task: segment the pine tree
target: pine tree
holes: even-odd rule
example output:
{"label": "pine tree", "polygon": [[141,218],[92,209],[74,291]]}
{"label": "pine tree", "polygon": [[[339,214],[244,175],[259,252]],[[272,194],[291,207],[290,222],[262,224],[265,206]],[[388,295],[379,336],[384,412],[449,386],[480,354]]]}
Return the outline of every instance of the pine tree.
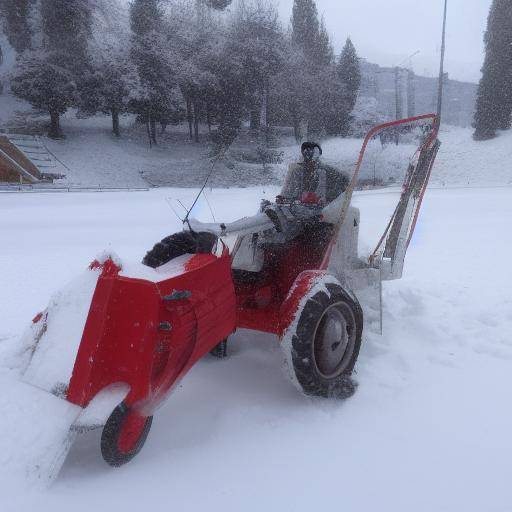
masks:
{"label": "pine tree", "polygon": [[512,0],[494,0],[489,13],[487,28],[484,38],[486,53],[482,73],[482,77],[479,85],[475,118],[475,128],[474,139],[479,140],[494,138],[497,129],[507,129],[511,128],[512,113]]}
{"label": "pine tree", "polygon": [[314,0],[294,0],[292,15],[292,43],[302,50],[304,54],[311,64],[318,66],[325,65],[326,55],[329,51],[325,48],[330,45],[325,27],[320,25],[318,18],[318,12]]}
{"label": "pine tree", "polygon": [[51,121],[49,133],[50,138],[59,138],[63,136],[60,125],[60,115],[66,112],[68,108],[76,104],[77,96],[77,89],[74,75],[60,65],[61,55],[55,52],[51,53],[40,50],[25,52],[23,58],[18,61],[16,72],[11,80],[11,89],[14,95],[31,103],[34,108],[46,111],[50,114]]}
{"label": "pine tree", "polygon": [[[332,89],[335,88],[333,66],[334,59],[332,46],[323,19],[319,21],[317,8],[314,0],[294,0],[292,16],[292,30],[291,39],[293,48],[303,54],[302,62],[295,59],[293,65],[287,67],[287,71],[293,74],[286,81],[290,83],[295,81],[297,85],[292,86],[298,99],[290,103],[290,105],[300,106],[299,111],[290,113],[293,120],[297,140],[308,136],[308,131],[320,137],[326,130],[326,123],[328,119],[326,108],[328,104],[326,100],[326,95],[332,95]],[[298,83],[308,88],[302,91],[297,90]]]}
{"label": "pine tree", "polygon": [[267,111],[270,82],[282,67],[283,57],[284,36],[280,25],[277,11],[270,5],[265,6],[260,1],[249,4],[241,4],[233,25],[231,35],[233,42],[233,53],[237,54],[236,58],[242,64],[242,79],[247,90],[249,103],[248,108],[251,114],[251,129],[259,129],[263,120],[263,129],[267,129]]}
{"label": "pine tree", "polygon": [[336,116],[336,133],[346,136],[349,132],[351,119],[351,114],[355,106],[361,82],[361,73],[359,61],[356,50],[350,38],[348,38],[340,56],[336,69],[337,77],[340,85],[339,90],[339,94],[337,94],[337,104],[336,109],[338,113]]}
{"label": "pine tree", "polygon": [[120,137],[120,115],[127,112],[131,101],[135,100],[140,94],[141,86],[137,70],[129,56],[126,48],[108,48],[95,54],[92,59],[91,68],[84,81],[79,106],[81,114],[93,115],[99,112],[111,115],[112,119],[112,131],[115,136]]}
{"label": "pine tree", "polygon": [[161,4],[161,0],[133,0],[130,6],[130,24],[132,32],[137,36],[142,37],[153,31],[158,31],[162,28],[163,10]]}
{"label": "pine tree", "polygon": [[78,75],[84,71],[89,61],[88,42],[91,35],[92,17],[90,0],[41,0],[41,13],[43,36],[43,45],[48,51],[60,53],[62,66]]}
{"label": "pine tree", "polygon": [[317,43],[317,60],[319,64],[325,66],[329,66],[333,63],[334,59],[334,52],[325,24],[323,17],[320,24],[320,25]]}
{"label": "pine tree", "polygon": [[11,81],[11,87],[14,94],[28,101],[36,108],[46,110],[50,115],[50,125],[49,136],[55,138],[61,137],[60,117],[68,108],[77,104],[81,83],[89,64],[88,43],[91,32],[92,16],[90,2],[86,0],[39,0],[42,33],[42,46],[32,51],[26,51],[18,63],[16,71]]}
{"label": "pine tree", "polygon": [[148,124],[151,143],[156,144],[156,123],[169,121],[176,114],[177,102],[175,87],[177,83],[178,52],[174,45],[174,33],[177,27],[168,27],[161,4],[161,0],[134,0],[130,6],[130,23],[133,35],[131,46],[131,56],[138,72],[142,86],[141,95],[135,100],[131,102],[131,109],[138,115],[139,120]]}
{"label": "pine tree", "polygon": [[21,53],[31,47],[32,29],[30,25],[30,13],[35,0],[0,0],[0,18],[2,18],[4,31],[10,44],[16,52]]}

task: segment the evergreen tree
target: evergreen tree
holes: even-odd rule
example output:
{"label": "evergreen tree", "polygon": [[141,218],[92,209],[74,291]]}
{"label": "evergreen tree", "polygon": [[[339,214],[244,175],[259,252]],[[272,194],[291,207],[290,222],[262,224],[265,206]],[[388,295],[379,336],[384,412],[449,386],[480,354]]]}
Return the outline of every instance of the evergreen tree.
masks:
{"label": "evergreen tree", "polygon": [[317,8],[314,0],[294,0],[292,15],[292,41],[297,47],[301,48],[307,57],[313,60],[316,60],[317,43],[319,38],[319,24]]}
{"label": "evergreen tree", "polygon": [[148,124],[151,142],[156,145],[156,123],[168,120],[172,117],[176,109],[176,95],[174,90],[177,80],[177,72],[176,74],[178,52],[173,46],[173,39],[171,34],[166,34],[166,21],[160,0],[134,0],[130,6],[130,22],[133,35],[131,49],[132,59],[137,68],[142,86],[141,95],[135,100],[131,102],[131,109],[139,115],[139,120]]}
{"label": "evergreen tree", "polygon": [[325,24],[323,17],[320,24],[317,45],[317,59],[319,64],[325,66],[329,66],[333,63],[334,59],[334,52]]}
{"label": "evergreen tree", "polygon": [[0,0],[0,18],[2,18],[4,32],[10,44],[16,52],[21,53],[31,47],[32,31],[30,23],[30,13],[35,0]]}
{"label": "evergreen tree", "polygon": [[[300,52],[293,60],[293,64],[287,67],[286,71],[292,75],[284,81],[290,83],[295,82],[292,88],[295,90],[296,100],[289,103],[291,108],[300,108],[295,112],[290,112],[293,122],[297,140],[310,136],[308,132],[317,136],[325,134],[330,114],[328,96],[332,96],[336,86],[333,65],[334,59],[332,46],[323,20],[319,21],[317,8],[314,0],[294,0],[292,16],[292,30],[291,39],[293,50]],[[308,89],[300,91],[296,88],[300,84]]]}
{"label": "evergreen tree", "polygon": [[344,136],[348,135],[350,129],[351,119],[351,114],[356,104],[358,93],[361,83],[361,73],[359,61],[356,50],[350,38],[348,38],[343,49],[336,67],[336,72],[338,83],[334,96],[333,115],[332,123],[329,131],[333,134],[340,134]]}
{"label": "evergreen tree", "polygon": [[80,76],[89,63],[88,42],[91,35],[92,17],[90,0],[41,0],[41,15],[43,35],[43,46],[50,52],[60,53],[61,65]]}
{"label": "evergreen tree", "polygon": [[92,14],[88,0],[39,0],[42,34],[42,46],[31,52],[26,52],[19,61],[11,83],[13,93],[18,96],[32,103],[33,107],[45,110],[50,114],[51,122],[48,136],[56,138],[61,137],[60,116],[70,107],[76,105],[82,80],[88,67],[88,41],[91,32]]}
{"label": "evergreen tree", "polygon": [[215,107],[214,94],[215,89],[218,84],[215,77],[209,69],[210,62],[216,59],[216,46],[222,43],[222,36],[218,29],[217,21],[210,11],[202,3],[195,6],[197,10],[181,11],[182,18],[175,23],[174,37],[178,37],[180,41],[177,45],[180,62],[178,69],[178,81],[180,90],[184,100],[189,130],[190,139],[199,142],[200,136],[200,121],[205,118],[210,132],[212,124],[217,112]]}
{"label": "evergreen tree", "polygon": [[125,48],[108,48],[94,55],[91,65],[91,69],[84,80],[79,106],[81,114],[93,115],[99,112],[111,115],[112,119],[112,131],[115,136],[120,136],[120,115],[127,112],[131,102],[141,95],[141,87],[137,71]]}
{"label": "evergreen tree", "polygon": [[134,35],[140,37],[144,36],[153,31],[159,31],[162,27],[163,11],[161,3],[161,0],[133,0],[130,5],[130,26]]}
{"label": "evergreen tree", "polygon": [[323,21],[319,21],[317,8],[314,0],[294,0],[292,15],[292,42],[303,51],[310,64],[317,66],[328,65],[332,63],[333,55],[332,47]]}
{"label": "evergreen tree", "polygon": [[264,5],[259,0],[248,4],[242,3],[235,18],[230,36],[233,41],[234,46],[233,50],[242,67],[242,79],[248,94],[248,109],[250,113],[252,129],[259,129],[262,122],[267,129],[267,115],[268,97],[271,79],[281,70],[283,61],[284,39],[277,12],[271,5]]}
{"label": "evergreen tree", "polygon": [[479,85],[475,118],[475,128],[474,139],[479,140],[494,138],[497,129],[507,129],[511,128],[512,107],[512,0],[494,0],[489,13],[487,28],[484,38],[486,53],[482,73],[482,77]]}
{"label": "evergreen tree", "polygon": [[52,138],[61,138],[60,115],[66,112],[68,108],[76,104],[77,96],[77,89],[73,74],[60,65],[61,55],[55,52],[51,53],[40,51],[25,52],[24,56],[18,63],[16,71],[11,81],[11,90],[18,97],[30,102],[34,108],[48,112],[51,120],[49,135]]}

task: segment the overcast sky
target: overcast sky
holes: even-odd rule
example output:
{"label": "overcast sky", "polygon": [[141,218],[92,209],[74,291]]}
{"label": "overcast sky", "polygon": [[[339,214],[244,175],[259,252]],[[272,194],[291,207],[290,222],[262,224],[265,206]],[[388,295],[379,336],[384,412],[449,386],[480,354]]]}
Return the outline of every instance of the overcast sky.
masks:
{"label": "overcast sky", "polygon": [[[402,61],[419,49],[419,54],[412,59],[413,68],[419,74],[438,75],[443,0],[316,0],[319,13],[325,17],[326,25],[335,46],[336,52],[340,51],[346,38],[350,35],[360,55],[373,62],[384,65],[405,65]],[[449,0],[448,19],[446,69],[451,78],[476,82],[480,79],[480,70],[483,60],[483,34],[485,30],[488,12],[492,0]],[[277,0],[283,21],[288,25],[292,12],[293,0]]]}

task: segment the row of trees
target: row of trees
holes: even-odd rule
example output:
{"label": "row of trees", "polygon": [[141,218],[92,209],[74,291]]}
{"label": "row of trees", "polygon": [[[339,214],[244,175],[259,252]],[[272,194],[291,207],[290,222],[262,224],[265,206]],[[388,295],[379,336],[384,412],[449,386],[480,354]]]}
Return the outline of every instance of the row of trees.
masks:
{"label": "row of trees", "polygon": [[156,143],[159,129],[184,120],[188,121],[191,138],[199,141],[199,125],[205,123],[222,144],[229,143],[236,135],[243,121],[248,120],[253,130],[261,130],[279,124],[293,126],[298,140],[312,134],[347,135],[361,79],[357,54],[353,44],[348,39],[340,57],[336,59],[324,24],[319,18],[314,0],[294,0],[291,29],[286,32],[280,24],[276,9],[270,0],[238,0],[229,8],[232,0],[132,0],[129,9],[129,26],[120,34],[111,34],[114,2],[99,0],[0,0],[4,31],[20,57],[11,81],[11,92],[51,115],[50,137],[61,137],[60,116],[70,108],[75,108],[84,116],[101,112],[111,114],[114,134],[119,135],[119,115],[128,112],[136,114],[139,121],[146,124],[151,142]]}
{"label": "row of trees", "polygon": [[484,37],[486,54],[482,72],[482,78],[479,85],[475,118],[475,130],[474,139],[479,140],[486,140],[496,136],[496,130],[507,130],[511,128],[512,120],[512,0],[494,0],[489,13],[487,29]]}

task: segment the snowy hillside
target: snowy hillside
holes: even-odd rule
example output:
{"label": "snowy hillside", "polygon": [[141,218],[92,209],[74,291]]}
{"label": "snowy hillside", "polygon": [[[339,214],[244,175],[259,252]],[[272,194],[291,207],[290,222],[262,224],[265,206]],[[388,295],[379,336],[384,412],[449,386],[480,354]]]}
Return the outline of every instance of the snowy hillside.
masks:
{"label": "snowy hillside", "polygon": [[[0,403],[0,491],[3,511],[14,512],[37,510],[91,512],[114,502],[120,510],[159,509],[168,504],[189,510],[297,511],[338,507],[352,511],[418,512],[507,511],[512,499],[509,477],[512,467],[510,395],[512,350],[511,275],[495,256],[509,254],[511,247],[512,189],[432,190],[426,196],[425,207],[407,260],[404,280],[384,284],[384,336],[367,333],[356,370],[359,388],[355,396],[344,403],[307,399],[298,394],[281,370],[282,356],[274,338],[239,331],[231,342],[231,357],[223,362],[206,357],[191,372],[168,403],[157,414],[146,446],[133,462],[115,471],[100,460],[98,431],[79,437],[52,489],[40,491],[20,472],[28,454],[33,459],[56,426],[55,408],[16,382],[14,349],[18,338],[36,312],[46,305],[51,294],[76,275],[103,249],[113,249],[124,258],[138,260],[154,242],[179,227],[165,199],[174,196],[190,202],[193,190],[158,190],[137,193],[1,195],[0,214],[2,285],[0,289],[0,380],[4,390]],[[218,218],[229,220],[254,211],[264,192],[260,189],[214,191],[208,195]],[[355,201],[362,211],[362,229],[366,231],[381,214],[379,193],[359,193]],[[275,195],[275,189],[267,189],[267,198]]]}

